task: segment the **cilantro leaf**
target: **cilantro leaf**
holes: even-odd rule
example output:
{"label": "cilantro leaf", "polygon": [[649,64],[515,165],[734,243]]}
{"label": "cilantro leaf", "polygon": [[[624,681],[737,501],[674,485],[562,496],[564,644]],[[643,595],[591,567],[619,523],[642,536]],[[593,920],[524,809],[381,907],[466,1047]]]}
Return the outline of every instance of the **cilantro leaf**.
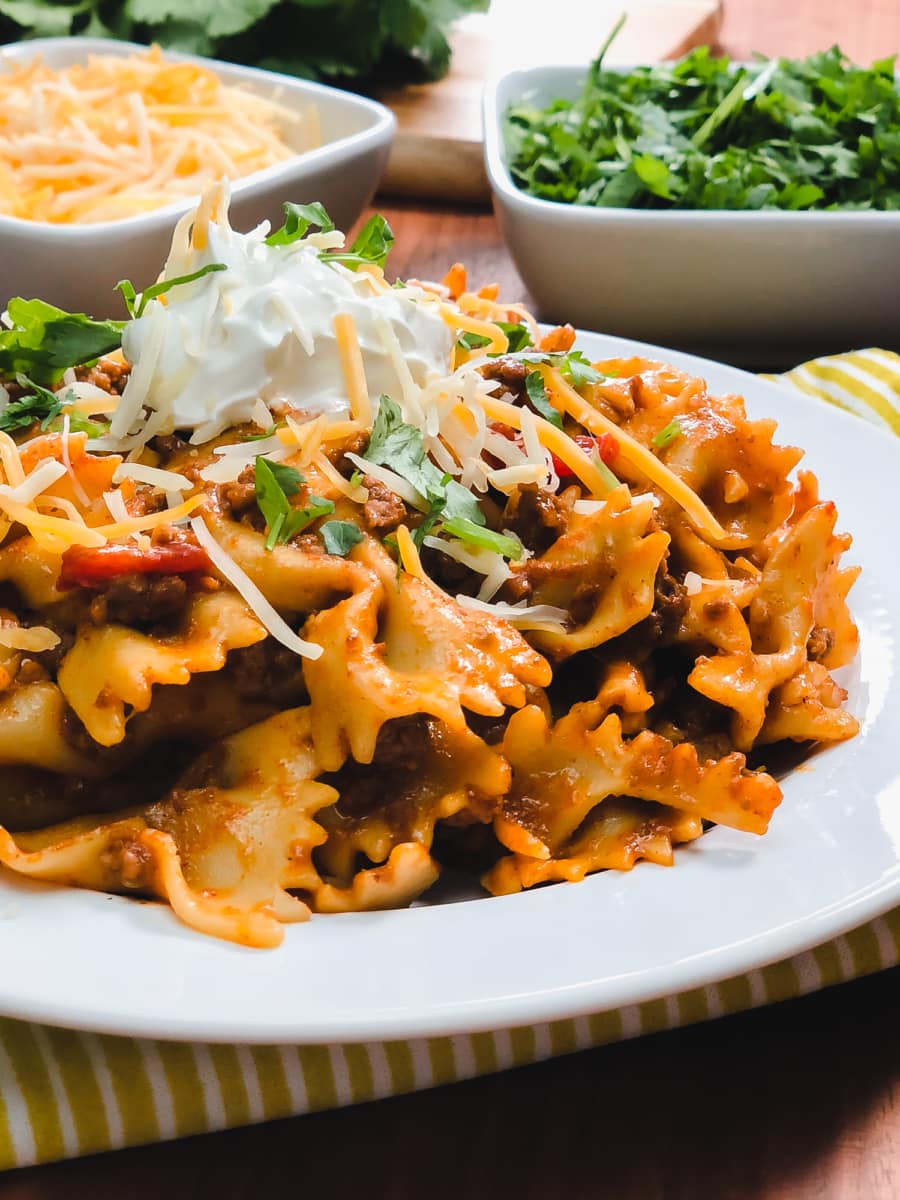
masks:
{"label": "cilantro leaf", "polygon": [[299,204],[288,202],[283,205],[285,217],[283,225],[265,239],[267,245],[274,246],[290,244],[304,237],[310,228],[314,226],[325,232],[334,231],[335,225],[320,202],[312,202],[308,204]]}
{"label": "cilantro leaf", "polygon": [[360,528],[353,522],[336,520],[326,522],[321,526],[319,532],[322,538],[326,553],[346,557],[355,545],[359,544],[363,539],[363,534]]}
{"label": "cilantro leaf", "polygon": [[563,425],[562,415],[551,403],[547,394],[543,378],[538,371],[531,371],[526,375],[525,384],[528,397],[532,405],[538,413],[557,428],[562,429]]}
{"label": "cilantro leaf", "polygon": [[444,514],[448,517],[462,517],[477,525],[483,525],[485,520],[474,494],[454,480],[447,480],[443,472],[428,458],[420,430],[405,423],[399,406],[389,396],[381,395],[369,443],[363,457],[377,465],[386,466],[407,481],[430,506],[436,496],[445,496]]}
{"label": "cilantro leaf", "polygon": [[464,332],[457,340],[457,344],[463,349],[469,351],[480,349],[490,344],[491,339],[487,336],[470,332]]}
{"label": "cilantro leaf", "polygon": [[383,268],[395,238],[387,219],[376,213],[371,216],[361,230],[348,251],[325,251],[320,256],[321,260],[329,262],[340,262],[349,267],[365,264],[373,264]]}
{"label": "cilantro leaf", "polygon": [[144,312],[149,301],[166,293],[175,287],[193,282],[209,274],[228,269],[224,263],[210,263],[189,274],[160,281],[148,287],[141,293],[137,293],[130,280],[120,280],[115,286],[122,294],[130,315],[134,318],[139,318]]}
{"label": "cilantro leaf", "polygon": [[498,326],[506,334],[509,344],[506,353],[517,353],[533,345],[531,333],[528,327],[522,322],[517,323],[497,322]]}
{"label": "cilantro leaf", "polygon": [[596,370],[582,351],[574,350],[562,355],[551,355],[551,359],[559,368],[564,377],[576,388],[601,382],[604,377],[600,372]]}
{"label": "cilantro leaf", "polygon": [[46,385],[58,382],[66,369],[92,362],[121,346],[121,338],[126,321],[95,321],[82,313],[69,313],[43,301],[17,297],[9,300],[8,309],[11,327],[0,331],[0,377],[13,378],[21,372],[37,383]]}
{"label": "cilantro leaf", "polygon": [[276,545],[285,543],[319,517],[334,512],[334,505],[331,501],[310,494],[307,506],[296,508],[289,504],[288,497],[296,494],[305,481],[303,476],[293,468],[270,460],[258,455],[255,461],[255,490],[257,505],[266,522],[267,533],[266,548],[270,552]]}

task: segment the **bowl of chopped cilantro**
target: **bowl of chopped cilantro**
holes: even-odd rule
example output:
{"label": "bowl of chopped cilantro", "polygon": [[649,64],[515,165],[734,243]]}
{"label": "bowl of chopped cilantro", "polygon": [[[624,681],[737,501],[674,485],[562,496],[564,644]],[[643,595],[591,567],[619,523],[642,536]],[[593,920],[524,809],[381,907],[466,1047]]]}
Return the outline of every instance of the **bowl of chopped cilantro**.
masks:
{"label": "bowl of chopped cilantro", "polygon": [[900,347],[900,96],[893,58],[857,67],[836,47],[801,60],[764,58],[739,64],[701,47],[676,62],[628,68],[605,67],[602,53],[590,66],[550,67],[511,72],[487,88],[484,108],[486,160],[497,212],[514,259],[545,318],[567,315],[586,326],[734,358],[749,363],[776,363],[867,343]]}

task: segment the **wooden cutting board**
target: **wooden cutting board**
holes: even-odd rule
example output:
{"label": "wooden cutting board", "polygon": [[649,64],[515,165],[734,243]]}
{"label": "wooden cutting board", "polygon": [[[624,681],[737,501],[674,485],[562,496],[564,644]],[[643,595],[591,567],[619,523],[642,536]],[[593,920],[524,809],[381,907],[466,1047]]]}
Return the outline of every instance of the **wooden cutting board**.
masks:
{"label": "wooden cutting board", "polygon": [[721,18],[722,0],[493,0],[489,13],[466,17],[453,36],[453,58],[450,73],[437,84],[409,86],[379,96],[398,117],[398,133],[379,193],[387,196],[475,203],[488,201],[490,193],[482,158],[481,95],[485,80],[510,69],[561,63],[589,62],[623,12],[628,16],[605,59],[612,64],[633,64],[675,57],[700,44],[716,42]]}

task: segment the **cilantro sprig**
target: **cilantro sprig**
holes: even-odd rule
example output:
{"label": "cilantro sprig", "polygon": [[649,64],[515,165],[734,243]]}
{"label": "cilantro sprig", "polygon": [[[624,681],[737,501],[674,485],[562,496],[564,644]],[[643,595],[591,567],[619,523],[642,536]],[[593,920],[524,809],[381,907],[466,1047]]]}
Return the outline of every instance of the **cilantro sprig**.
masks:
{"label": "cilantro sprig", "polygon": [[208,264],[189,274],[159,281],[138,293],[130,280],[124,279],[115,284],[115,289],[121,292],[130,316],[135,319],[142,316],[149,302],[165,294],[175,287],[191,283],[210,274],[226,270],[226,264],[217,262]]}
{"label": "cilantro sprig", "polygon": [[442,472],[428,457],[420,429],[404,422],[400,408],[389,396],[381,395],[369,443],[362,457],[375,464],[387,467],[406,480],[428,504],[434,504],[439,497],[443,502],[442,514],[447,518],[461,517],[481,527],[486,523],[474,494]]}
{"label": "cilantro sprig", "polygon": [[511,172],[518,186],[540,198],[585,206],[696,209],[863,209],[900,210],[900,96],[894,74],[894,58],[884,58],[868,68],[854,66],[837,46],[804,59],[762,59],[743,67],[701,46],[679,61],[622,72],[605,67],[600,56],[589,71],[582,92],[574,101],[560,99],[540,109],[526,102],[509,108],[503,127]]}
{"label": "cilantro sprig", "polygon": [[298,493],[305,480],[298,470],[269,460],[262,456],[257,456],[255,462],[255,494],[258,507],[266,522],[267,535],[265,545],[267,551],[272,551],[276,545],[285,543],[320,517],[334,512],[334,505],[331,501],[311,494],[305,507],[293,507],[288,498]]}
{"label": "cilantro sprig", "polygon": [[[65,408],[74,403],[75,395],[69,390],[61,397],[19,372],[16,376],[16,381],[23,392],[18,398],[10,402],[0,413],[0,431],[11,434],[31,427],[38,422],[42,432],[63,426],[61,418]],[[92,421],[82,413],[74,411],[69,414],[69,428],[71,432],[85,432],[92,436],[97,436],[106,431],[107,424]]]}
{"label": "cilantro sprig", "polygon": [[326,552],[330,554],[346,557],[354,547],[363,540],[364,535],[361,529],[354,523],[350,521],[335,520],[323,523],[319,530]]}
{"label": "cilantro sprig", "polygon": [[125,321],[96,321],[82,313],[70,313],[40,300],[17,297],[8,302],[10,328],[0,330],[0,378],[14,379],[20,373],[40,385],[52,385],[61,379],[66,369],[87,364],[120,347]]}
{"label": "cilantro sprig", "polygon": [[[395,240],[394,234],[386,218],[379,214],[373,214],[365,224],[348,250],[324,250],[319,253],[319,260],[329,263],[340,263],[352,269],[365,264],[373,264],[383,268]],[[305,238],[315,228],[324,233],[333,231],[335,226],[325,208],[318,202],[302,205],[290,203],[284,205],[285,218],[281,227],[266,238],[266,244],[273,246],[291,245]]]}

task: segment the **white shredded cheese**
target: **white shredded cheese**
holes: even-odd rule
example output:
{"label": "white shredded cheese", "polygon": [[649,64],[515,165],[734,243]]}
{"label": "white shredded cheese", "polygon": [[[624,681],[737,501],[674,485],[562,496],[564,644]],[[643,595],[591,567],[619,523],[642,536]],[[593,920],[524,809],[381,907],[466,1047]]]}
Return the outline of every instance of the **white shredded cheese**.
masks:
{"label": "white shredded cheese", "polygon": [[388,468],[369,462],[353,452],[347,452],[344,456],[365,474],[377,479],[412,506],[423,511],[427,510],[428,506],[423,497],[402,477]]}
{"label": "white shredded cheese", "polygon": [[476,611],[482,611],[504,620],[522,630],[542,630],[556,632],[565,632],[568,613],[563,609],[555,606],[542,604],[529,606],[523,603],[513,604],[499,602],[488,603],[463,595],[457,595],[456,600],[460,606]]}
{"label": "white shredded cheese", "polygon": [[56,459],[45,459],[37,465],[31,473],[17,486],[0,485],[0,492],[11,500],[21,504],[29,505],[38,496],[67,473],[66,464]]}
{"label": "white shredded cheese", "polygon": [[300,638],[286,623],[256,585],[230,555],[221,547],[200,517],[192,517],[190,523],[199,544],[206,550],[212,564],[242,597],[273,638],[300,656],[314,660],[322,655],[323,647]]}
{"label": "white shredded cheese", "polygon": [[699,594],[702,589],[703,581],[700,575],[692,571],[688,571],[683,579],[685,590],[688,595],[694,595]]}
{"label": "white shredded cheese", "polygon": [[113,484],[120,484],[124,478],[129,478],[144,483],[169,493],[174,492],[181,492],[191,488],[191,483],[187,478],[179,473],[130,462],[123,462],[115,471],[112,478]]}

